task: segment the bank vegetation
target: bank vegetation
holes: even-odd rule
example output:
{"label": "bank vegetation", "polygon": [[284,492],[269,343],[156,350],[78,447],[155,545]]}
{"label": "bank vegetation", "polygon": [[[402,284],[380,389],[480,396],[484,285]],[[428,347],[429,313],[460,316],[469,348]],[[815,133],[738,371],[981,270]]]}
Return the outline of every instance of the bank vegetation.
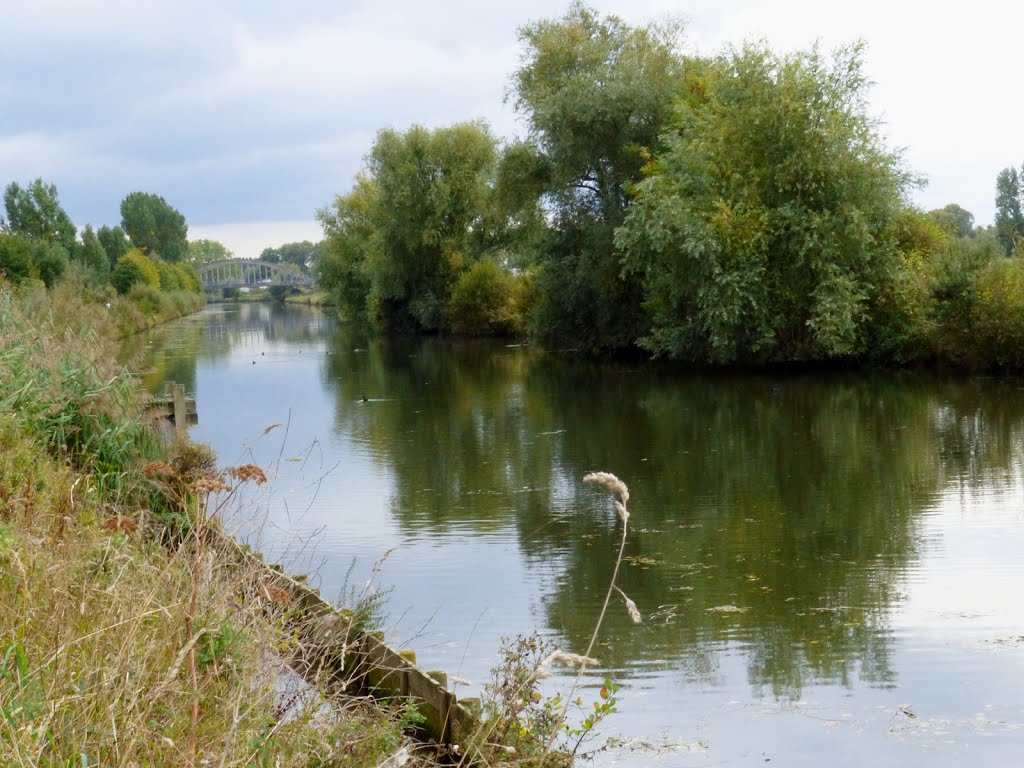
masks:
{"label": "bank vegetation", "polygon": [[538,21],[520,29],[521,66],[510,78],[507,96],[526,128],[523,138],[503,142],[483,122],[380,130],[351,189],[318,213],[326,236],[325,252],[314,266],[345,316],[408,332],[518,335],[554,349],[601,355],[632,351],[697,365],[948,363],[971,368],[1018,367],[1024,364],[1024,263],[1017,255],[1017,240],[1024,232],[1020,175],[1009,168],[998,177],[996,226],[975,227],[972,214],[954,203],[925,213],[909,201],[921,180],[883,139],[881,123],[869,110],[864,45],[780,54],[757,42],[728,47],[712,56],[689,51],[681,24],[631,25],[575,2],[561,18]]}
{"label": "bank vegetation", "polygon": [[261,609],[272,595],[243,590],[246,580],[232,564],[203,550],[199,533],[209,498],[229,498],[241,482],[260,482],[263,474],[255,467],[218,470],[208,450],[182,441],[166,449],[143,417],[143,403],[136,382],[113,362],[119,320],[73,281],[62,281],[48,291],[0,280],[0,765],[57,768],[100,766],[280,766],[377,765],[399,748],[404,738],[400,716],[355,700],[329,706],[308,686],[285,688],[289,640]]}

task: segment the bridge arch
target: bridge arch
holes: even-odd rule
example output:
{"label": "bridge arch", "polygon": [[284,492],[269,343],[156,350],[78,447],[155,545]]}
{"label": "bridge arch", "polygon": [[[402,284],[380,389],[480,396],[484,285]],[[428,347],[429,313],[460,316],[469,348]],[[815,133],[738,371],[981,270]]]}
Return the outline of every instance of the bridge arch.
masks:
{"label": "bridge arch", "polygon": [[313,277],[304,273],[295,265],[268,262],[254,259],[229,259],[203,265],[197,269],[205,291],[211,291],[224,288],[285,286],[310,287],[316,282]]}

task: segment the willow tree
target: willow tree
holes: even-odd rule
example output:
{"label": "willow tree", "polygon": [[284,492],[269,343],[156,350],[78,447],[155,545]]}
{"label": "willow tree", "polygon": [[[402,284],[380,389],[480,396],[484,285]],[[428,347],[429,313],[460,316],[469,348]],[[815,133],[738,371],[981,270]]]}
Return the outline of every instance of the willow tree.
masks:
{"label": "willow tree", "polygon": [[382,325],[429,331],[443,329],[445,308],[459,274],[476,258],[474,243],[478,240],[498,159],[497,142],[482,123],[463,123],[431,130],[417,125],[404,132],[389,129],[379,132],[351,195],[339,197],[333,206],[318,214],[327,239],[325,260],[319,271],[321,282],[333,289],[347,309],[362,313],[357,293],[369,294],[365,311]]}
{"label": "willow tree", "polygon": [[632,345],[644,327],[638,280],[622,277],[619,253],[613,240],[614,229],[623,222],[633,185],[640,180],[642,168],[672,112],[672,101],[678,89],[682,60],[677,50],[678,27],[632,27],[613,15],[603,18],[577,1],[561,19],[542,21],[520,29],[524,63],[514,76],[511,97],[529,127],[528,141],[536,159],[532,164],[552,220],[548,239],[541,251],[540,285],[542,296],[535,329],[547,343],[593,351]]}
{"label": "willow tree", "polygon": [[861,45],[840,49],[830,58],[815,49],[782,57],[753,44],[704,62],[690,62],[672,128],[662,136],[664,147],[651,164],[616,239],[629,273],[641,278],[653,327],[641,343],[654,353],[680,359],[716,362],[828,359],[859,355],[869,343],[874,307],[900,269],[899,228],[911,179],[897,154],[886,149],[867,107]]}

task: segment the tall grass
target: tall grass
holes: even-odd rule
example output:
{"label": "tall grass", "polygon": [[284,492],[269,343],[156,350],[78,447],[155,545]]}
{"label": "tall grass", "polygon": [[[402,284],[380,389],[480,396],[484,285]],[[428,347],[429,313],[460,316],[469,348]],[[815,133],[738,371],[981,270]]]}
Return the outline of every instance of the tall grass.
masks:
{"label": "tall grass", "polygon": [[[254,468],[218,473],[202,452],[186,443],[164,461],[154,462],[158,446],[146,428],[132,381],[114,366],[110,340],[118,326],[104,306],[38,292],[16,294],[0,283],[0,766],[62,768],[98,766],[374,766],[399,746],[402,730],[386,712],[351,702],[326,706],[314,687],[282,697],[281,627],[267,620],[257,574],[247,573],[205,549],[206,499],[259,477]],[[167,537],[158,514],[174,510],[181,524],[177,536]]]}

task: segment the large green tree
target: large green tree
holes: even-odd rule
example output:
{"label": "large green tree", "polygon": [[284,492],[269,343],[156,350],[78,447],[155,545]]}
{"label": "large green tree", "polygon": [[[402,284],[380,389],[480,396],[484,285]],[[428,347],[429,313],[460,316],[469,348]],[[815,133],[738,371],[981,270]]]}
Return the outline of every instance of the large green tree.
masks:
{"label": "large green tree", "polygon": [[[336,267],[349,277],[364,276],[369,288],[369,314],[384,325],[419,330],[438,330],[444,328],[444,310],[458,276],[477,256],[473,247],[486,223],[483,213],[487,208],[498,155],[496,141],[481,123],[463,123],[431,130],[417,125],[404,132],[389,129],[379,132],[354,193],[358,196],[338,198],[333,208],[320,213],[332,258],[321,272],[321,278]],[[359,248],[341,256],[349,234],[359,237]]]}
{"label": "large green tree", "polygon": [[8,228],[13,232],[41,242],[56,244],[63,248],[66,255],[71,253],[75,247],[76,229],[70,218],[60,205],[56,186],[38,178],[26,187],[22,187],[16,182],[10,183],[5,190],[4,199]]}
{"label": "large green tree", "polygon": [[163,197],[155,194],[137,191],[129,194],[122,200],[120,207],[123,228],[134,247],[138,248],[151,257],[158,256],[169,262],[177,262],[185,259],[188,247],[187,234],[188,229],[185,218],[181,213],[167,203]]}
{"label": "large green tree", "polygon": [[750,45],[705,62],[691,61],[675,120],[617,236],[629,272],[642,280],[653,325],[642,344],[654,353],[693,361],[729,362],[842,358],[866,352],[874,309],[901,266],[898,239],[910,178],[898,155],[885,148],[866,104],[867,87],[859,44],[839,50],[830,59],[817,50],[780,57],[761,45]]}
{"label": "large green tree", "polygon": [[591,350],[630,346],[646,327],[640,299],[639,280],[621,275],[621,255],[613,240],[614,229],[621,224],[635,185],[671,113],[672,100],[678,91],[683,60],[678,51],[678,26],[633,27],[614,16],[603,18],[577,1],[562,18],[538,22],[520,29],[524,65],[515,73],[511,94],[517,111],[526,118],[535,158],[531,167],[554,219],[551,234],[541,253],[540,285],[542,296],[535,329],[547,343]]}
{"label": "large green tree", "polygon": [[86,266],[100,280],[106,282],[111,270],[109,258],[104,247],[97,234],[90,225],[86,225],[81,235],[81,242],[77,244],[72,256],[74,260]]}
{"label": "large green tree", "polygon": [[928,215],[949,237],[964,238],[971,237],[974,233],[974,215],[954,202],[941,208],[929,211]]}
{"label": "large green tree", "polygon": [[370,213],[376,193],[376,184],[361,173],[357,178],[351,192],[336,199],[332,207],[319,210],[317,215],[325,234],[323,254],[312,266],[320,288],[331,294],[345,318],[362,321],[369,320],[369,297],[371,289],[371,278],[368,268],[371,250],[374,246],[374,226]]}

